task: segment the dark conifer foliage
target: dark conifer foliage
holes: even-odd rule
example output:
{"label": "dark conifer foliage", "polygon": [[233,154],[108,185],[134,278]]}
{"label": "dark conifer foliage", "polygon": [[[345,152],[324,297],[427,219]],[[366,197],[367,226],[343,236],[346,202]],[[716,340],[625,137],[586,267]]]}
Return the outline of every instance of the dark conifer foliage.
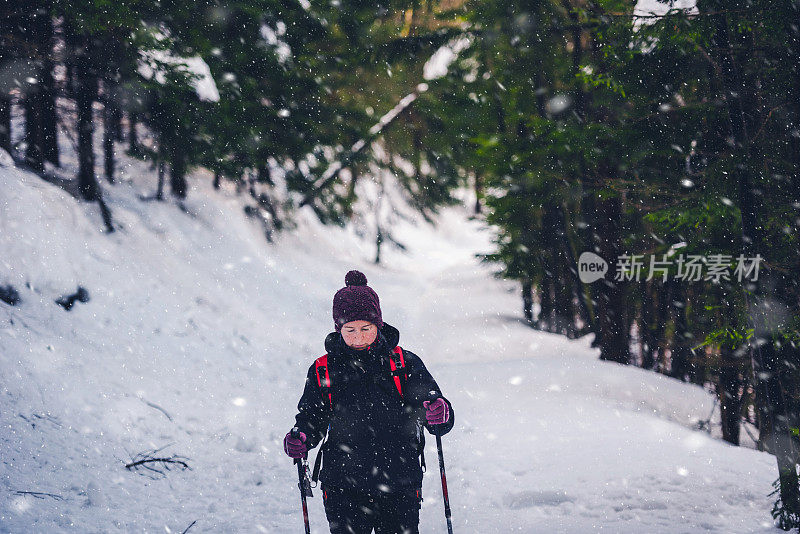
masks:
{"label": "dark conifer foliage", "polygon": [[[800,268],[798,180],[798,18],[800,6],[796,1],[739,3],[722,0],[698,1],[696,9],[665,11],[664,16],[633,13],[635,2],[596,1],[486,2],[468,2],[461,11],[481,45],[468,49],[440,85],[445,96],[440,101],[447,144],[464,148],[454,152],[456,164],[480,174],[487,219],[499,227],[498,252],[485,258],[501,265],[500,275],[520,281],[523,314],[534,327],[564,333],[564,313],[576,332],[592,331],[602,359],[639,366],[715,389],[721,403],[723,439],[738,444],[743,420],[758,426],[759,446],[777,454],[782,516],[787,526],[800,510],[796,472],[800,353]],[[605,277],[567,289],[581,252],[596,253],[609,264]],[[741,270],[741,258],[761,258],[758,278]],[[687,276],[694,258],[700,258],[700,277]],[[728,274],[713,276],[716,262]]]}

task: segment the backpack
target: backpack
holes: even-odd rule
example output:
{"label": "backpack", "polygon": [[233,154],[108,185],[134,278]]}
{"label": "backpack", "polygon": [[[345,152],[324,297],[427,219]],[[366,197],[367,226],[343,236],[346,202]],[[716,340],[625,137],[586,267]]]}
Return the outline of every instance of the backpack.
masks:
{"label": "backpack", "polygon": [[[389,358],[390,376],[392,376],[397,390],[402,399],[404,397],[403,390],[408,378],[403,351],[399,345],[392,350]],[[328,353],[315,360],[315,371],[318,384],[323,400],[327,397],[328,405],[331,411],[333,410],[332,393],[332,386],[328,369]],[[316,483],[318,479],[324,448],[327,442],[327,434],[317,454],[311,480]],[[425,472],[426,466],[424,456],[424,432],[420,432],[420,440],[419,449],[421,466]]]}
{"label": "backpack", "polygon": [[[393,350],[389,360],[390,374],[393,378],[399,394],[403,398],[403,387],[407,380],[407,373],[405,369],[405,362],[402,350],[400,346],[396,346]],[[315,370],[318,384],[323,400],[327,397],[330,409],[333,409],[330,375],[328,371],[328,366],[327,362],[328,354],[324,354],[315,361]]]}

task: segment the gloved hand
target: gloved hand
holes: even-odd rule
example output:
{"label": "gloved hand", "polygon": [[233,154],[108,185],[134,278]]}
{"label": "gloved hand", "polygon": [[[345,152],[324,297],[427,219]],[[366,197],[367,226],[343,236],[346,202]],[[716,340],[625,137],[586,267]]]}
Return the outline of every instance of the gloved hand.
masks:
{"label": "gloved hand", "polygon": [[426,420],[429,425],[443,424],[449,421],[450,417],[450,412],[448,404],[441,396],[434,401],[426,401],[422,403],[426,410]]}
{"label": "gloved hand", "polygon": [[299,433],[299,439],[291,437],[291,432],[286,434],[284,441],[284,449],[286,454],[290,457],[295,459],[300,458],[306,458],[308,449],[305,443],[306,439],[306,435],[302,432]]}

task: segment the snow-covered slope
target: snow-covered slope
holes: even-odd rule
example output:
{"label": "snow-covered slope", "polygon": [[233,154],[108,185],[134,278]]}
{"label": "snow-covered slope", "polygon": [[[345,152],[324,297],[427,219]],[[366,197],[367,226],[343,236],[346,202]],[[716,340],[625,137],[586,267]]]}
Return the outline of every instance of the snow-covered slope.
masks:
{"label": "snow-covered slope", "polygon": [[[0,302],[0,532],[182,532],[195,520],[190,532],[301,532],[296,472],[282,451],[281,439],[291,425],[307,367],[323,350],[323,338],[332,328],[330,301],[350,268],[363,270],[380,296],[385,321],[400,328],[401,344],[420,354],[456,408],[457,426],[444,440],[456,533],[519,532],[562,533],[772,532],[767,495],[776,472],[773,457],[748,449],[732,447],[690,428],[712,410],[713,398],[701,389],[640,370],[599,362],[587,339],[573,341],[534,331],[521,323],[516,285],[494,279],[473,254],[491,250],[491,232],[459,208],[444,210],[438,227],[402,223],[393,233],[410,248],[407,254],[387,248],[383,266],[373,266],[374,247],[350,229],[321,227],[307,210],[298,214],[298,229],[268,246],[258,226],[244,216],[241,199],[230,192],[210,191],[210,178],[195,179],[184,212],[172,203],[141,202],[153,182],[129,162],[121,183],[104,189],[120,230],[104,235],[96,205],[79,203],[59,189],[19,170],[0,167],[0,285],[14,284],[24,301],[14,308]],[[421,532],[445,531],[433,439],[429,440]],[[191,470],[172,469],[163,477],[124,469],[136,453],[160,448],[162,456],[186,456]],[[82,285],[92,299],[66,312],[53,301]],[[312,531],[327,532],[321,500],[311,499]]]}

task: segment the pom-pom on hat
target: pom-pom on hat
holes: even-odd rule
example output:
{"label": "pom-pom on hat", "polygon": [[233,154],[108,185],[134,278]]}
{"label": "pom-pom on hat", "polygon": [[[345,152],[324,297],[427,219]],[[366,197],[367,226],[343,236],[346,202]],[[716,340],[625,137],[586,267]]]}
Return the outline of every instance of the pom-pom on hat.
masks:
{"label": "pom-pom on hat", "polygon": [[332,313],[336,331],[341,331],[341,327],[348,322],[359,320],[363,320],[371,322],[381,329],[383,324],[379,300],[377,293],[367,285],[367,277],[358,270],[350,270],[345,277],[345,287],[336,292],[333,301]]}

